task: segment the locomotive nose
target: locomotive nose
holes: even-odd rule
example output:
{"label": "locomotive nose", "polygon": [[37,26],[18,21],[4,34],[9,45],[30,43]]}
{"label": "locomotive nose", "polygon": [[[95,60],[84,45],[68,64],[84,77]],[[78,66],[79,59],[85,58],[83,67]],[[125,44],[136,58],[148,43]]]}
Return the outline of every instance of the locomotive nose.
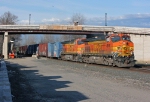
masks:
{"label": "locomotive nose", "polygon": [[133,54],[130,52],[133,52],[133,49],[129,46],[127,42],[125,43],[127,44],[123,44],[122,47],[122,55],[125,56],[131,56]]}
{"label": "locomotive nose", "polygon": [[122,44],[127,46],[128,44],[128,42],[123,41]]}

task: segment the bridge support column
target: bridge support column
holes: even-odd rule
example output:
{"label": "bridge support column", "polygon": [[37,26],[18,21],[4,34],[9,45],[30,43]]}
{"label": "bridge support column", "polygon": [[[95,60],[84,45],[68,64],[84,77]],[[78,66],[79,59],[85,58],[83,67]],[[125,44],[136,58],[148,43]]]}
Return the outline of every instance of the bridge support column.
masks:
{"label": "bridge support column", "polygon": [[8,59],[8,32],[6,32],[5,31],[4,36],[3,49],[3,51],[4,59]]}

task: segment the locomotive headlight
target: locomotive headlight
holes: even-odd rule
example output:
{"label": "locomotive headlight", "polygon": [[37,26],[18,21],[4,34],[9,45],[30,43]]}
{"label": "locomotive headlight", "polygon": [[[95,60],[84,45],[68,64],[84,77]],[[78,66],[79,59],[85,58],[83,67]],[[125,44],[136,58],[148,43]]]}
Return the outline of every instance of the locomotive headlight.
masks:
{"label": "locomotive headlight", "polygon": [[123,42],[124,46],[126,43],[127,42]]}
{"label": "locomotive headlight", "polygon": [[133,50],[132,52],[131,50],[131,55],[134,54]]}
{"label": "locomotive headlight", "polygon": [[125,48],[124,46],[124,50],[127,50],[126,46]]}
{"label": "locomotive headlight", "polygon": [[117,48],[119,51],[121,47],[117,47]]}

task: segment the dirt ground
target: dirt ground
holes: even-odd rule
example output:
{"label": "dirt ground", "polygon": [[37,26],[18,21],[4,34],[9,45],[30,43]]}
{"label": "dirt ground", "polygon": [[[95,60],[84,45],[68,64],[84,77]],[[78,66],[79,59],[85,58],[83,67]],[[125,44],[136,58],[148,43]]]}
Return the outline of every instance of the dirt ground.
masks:
{"label": "dirt ground", "polygon": [[65,61],[49,59],[45,59],[25,58],[20,59],[6,60],[8,71],[11,86],[13,98],[13,102],[82,102],[137,102],[150,102],[150,96],[149,98],[150,90],[150,74],[145,73],[119,69],[111,68],[105,68],[105,66],[96,66],[84,64],[76,63]]}
{"label": "dirt ground", "polygon": [[9,79],[11,85],[11,89],[12,97],[13,102],[46,102],[43,100],[41,100],[40,95],[36,92],[34,90],[30,85],[26,78],[23,74],[21,74],[19,69],[18,68],[14,68],[10,66],[7,66]]}

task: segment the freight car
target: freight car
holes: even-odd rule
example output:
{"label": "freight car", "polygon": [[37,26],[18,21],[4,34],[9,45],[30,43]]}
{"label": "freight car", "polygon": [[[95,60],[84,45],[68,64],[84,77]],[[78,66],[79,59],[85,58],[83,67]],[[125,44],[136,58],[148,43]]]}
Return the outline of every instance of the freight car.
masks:
{"label": "freight car", "polygon": [[38,50],[38,48],[39,44],[35,44],[31,45],[27,45],[16,47],[14,47],[14,52],[22,56],[28,56],[35,55],[37,50]]}
{"label": "freight car", "polygon": [[32,45],[28,45],[27,49],[26,50],[26,55],[31,56],[31,55],[35,55],[37,50],[38,50],[38,48],[39,44],[36,44]]}
{"label": "freight car", "polygon": [[[130,40],[130,36],[126,34],[112,34],[110,35],[105,37],[99,36],[101,37],[87,38],[81,38],[69,41],[59,42],[51,43],[47,43],[39,44],[38,48],[37,49],[38,55],[41,56],[53,58],[56,58],[64,60],[74,61],[87,63],[91,63],[107,65],[122,67],[130,67],[134,66],[135,62],[134,57],[134,45],[132,41]],[[24,46],[25,47],[19,47],[25,50],[21,51],[22,52],[24,53],[25,52],[23,51],[28,49]]]}
{"label": "freight car", "polygon": [[38,52],[39,57],[40,56],[47,57],[48,55],[48,43],[41,43],[40,45],[39,43]]}
{"label": "freight car", "polygon": [[81,39],[77,39],[71,42],[65,43],[63,45],[63,49],[61,55],[62,60],[66,60],[77,61],[81,62],[92,63],[108,65],[116,66],[121,67],[130,67],[134,66],[135,62],[134,57],[134,45],[132,41],[130,40],[130,36],[125,34],[113,34],[106,37],[106,40],[99,38]]}
{"label": "freight car", "polygon": [[27,46],[28,47],[26,44],[25,46],[21,46],[17,49],[19,49],[19,53],[22,55],[25,55],[27,50]]}
{"label": "freight car", "polygon": [[60,42],[57,42],[53,43],[48,43],[48,57],[53,58],[60,58],[62,49],[62,43]]}

